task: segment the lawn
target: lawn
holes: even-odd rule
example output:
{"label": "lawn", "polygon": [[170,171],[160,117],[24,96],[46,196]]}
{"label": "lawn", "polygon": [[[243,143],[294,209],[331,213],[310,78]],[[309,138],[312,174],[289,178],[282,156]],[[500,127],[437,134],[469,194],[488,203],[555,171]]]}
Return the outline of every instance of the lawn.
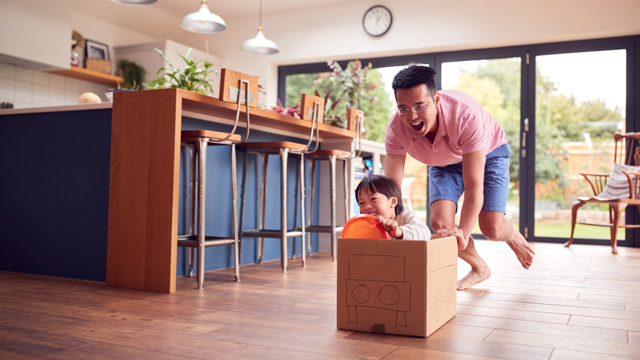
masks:
{"label": "lawn", "polygon": [[[555,224],[535,224],[535,236],[540,237],[552,237],[569,238],[571,225],[570,223],[559,223]],[[606,239],[610,239],[610,231],[608,227],[592,226],[576,224],[574,238]],[[618,240],[624,240],[625,232],[623,228],[620,228],[618,232]],[[472,233],[481,233],[477,222]]]}

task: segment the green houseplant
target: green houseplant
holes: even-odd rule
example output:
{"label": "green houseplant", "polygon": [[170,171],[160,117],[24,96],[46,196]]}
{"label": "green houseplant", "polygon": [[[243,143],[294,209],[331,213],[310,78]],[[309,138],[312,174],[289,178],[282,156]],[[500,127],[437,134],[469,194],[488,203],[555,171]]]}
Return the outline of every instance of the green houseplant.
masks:
{"label": "green houseplant", "polygon": [[362,100],[374,102],[378,100],[370,94],[377,86],[366,77],[373,66],[370,63],[364,67],[360,60],[356,60],[350,61],[344,70],[337,61],[328,60],[327,63],[332,72],[318,74],[313,83],[316,86],[315,93],[319,97],[321,92],[325,92],[325,123],[335,126],[346,128],[346,109],[350,107],[356,108],[360,108],[360,101]]}
{"label": "green houseplant", "polygon": [[156,78],[149,83],[144,85],[150,89],[173,88],[179,88],[196,92],[203,94],[213,93],[213,88],[211,82],[214,79],[209,79],[210,75],[218,73],[213,67],[213,63],[203,60],[196,61],[191,58],[192,47],[188,49],[185,56],[179,55],[185,62],[185,68],[180,68],[173,65],[158,48],[153,49],[160,54],[168,66],[159,69],[156,73]]}
{"label": "green houseplant", "polygon": [[118,72],[123,78],[125,83],[121,89],[119,86],[119,90],[122,89],[139,90],[143,82],[144,76],[146,72],[144,68],[136,63],[128,60],[122,59],[117,62],[116,67]]}

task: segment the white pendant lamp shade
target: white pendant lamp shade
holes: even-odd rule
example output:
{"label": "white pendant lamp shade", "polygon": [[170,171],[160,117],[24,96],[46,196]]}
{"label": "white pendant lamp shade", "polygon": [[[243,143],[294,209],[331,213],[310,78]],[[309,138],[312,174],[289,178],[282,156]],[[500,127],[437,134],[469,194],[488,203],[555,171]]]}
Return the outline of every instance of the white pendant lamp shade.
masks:
{"label": "white pendant lamp shade", "polygon": [[140,6],[149,5],[153,4],[157,2],[157,0],[111,0],[111,2],[118,3],[118,4],[127,5]]}
{"label": "white pendant lamp shade", "polygon": [[208,34],[222,31],[226,29],[226,22],[219,16],[210,12],[207,2],[203,0],[199,10],[189,14],[184,17],[181,23],[181,28],[188,31]]}
{"label": "white pendant lamp shade", "polygon": [[255,37],[245,41],[241,46],[241,50],[245,52],[257,55],[266,55],[275,54],[279,52],[277,45],[272,41],[266,38],[263,33],[262,24],[262,0],[260,0],[259,15],[259,21],[257,33]]}
{"label": "white pendant lamp shade", "polygon": [[255,37],[245,41],[241,46],[241,50],[252,54],[259,55],[266,55],[275,54],[279,52],[277,45],[272,41],[266,38],[263,33],[262,27],[260,26]]}

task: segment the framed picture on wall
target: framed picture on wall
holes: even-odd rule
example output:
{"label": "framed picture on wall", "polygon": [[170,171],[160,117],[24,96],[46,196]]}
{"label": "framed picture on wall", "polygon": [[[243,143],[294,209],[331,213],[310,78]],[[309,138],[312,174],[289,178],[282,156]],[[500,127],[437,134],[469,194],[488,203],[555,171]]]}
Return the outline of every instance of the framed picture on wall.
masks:
{"label": "framed picture on wall", "polygon": [[86,58],[98,59],[105,60],[110,60],[109,55],[109,46],[105,44],[92,40],[86,39]]}

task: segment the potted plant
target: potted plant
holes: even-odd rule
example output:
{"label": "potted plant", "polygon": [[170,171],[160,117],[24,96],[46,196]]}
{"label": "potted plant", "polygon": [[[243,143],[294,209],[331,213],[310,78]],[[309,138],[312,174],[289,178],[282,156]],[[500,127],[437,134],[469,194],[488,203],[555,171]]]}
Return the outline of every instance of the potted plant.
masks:
{"label": "potted plant", "polygon": [[179,88],[196,92],[203,94],[213,93],[213,88],[211,82],[214,79],[209,79],[210,75],[218,73],[213,67],[213,63],[203,60],[196,61],[191,58],[192,47],[188,49],[185,56],[179,55],[185,62],[185,68],[180,68],[173,65],[158,48],[153,49],[160,54],[168,66],[160,68],[156,73],[156,78],[149,83],[144,85],[150,89],[173,88]]}
{"label": "potted plant", "polygon": [[140,87],[143,82],[144,76],[146,72],[144,68],[136,63],[128,60],[123,59],[118,61],[116,65],[117,71],[123,78],[125,83],[123,89],[140,90]]}
{"label": "potted plant", "polygon": [[113,101],[113,92],[120,91],[127,91],[140,90],[144,75],[146,71],[143,67],[133,62],[124,59],[118,61],[116,65],[117,73],[122,76],[124,80],[124,84],[117,83],[117,89],[108,89],[105,94],[108,100],[111,102]]}
{"label": "potted plant", "polygon": [[[321,96],[320,91],[326,91],[325,96],[325,123],[335,126],[346,128],[346,109],[350,107],[356,108],[360,108],[360,100],[369,100],[373,101],[377,100],[369,94],[377,86],[366,78],[373,65],[370,63],[364,67],[360,60],[350,61],[344,70],[337,61],[328,60],[327,64],[332,71],[328,74],[320,74],[313,82],[317,87],[314,94]],[[332,91],[337,95],[332,96]],[[341,102],[343,105],[338,106]]]}

